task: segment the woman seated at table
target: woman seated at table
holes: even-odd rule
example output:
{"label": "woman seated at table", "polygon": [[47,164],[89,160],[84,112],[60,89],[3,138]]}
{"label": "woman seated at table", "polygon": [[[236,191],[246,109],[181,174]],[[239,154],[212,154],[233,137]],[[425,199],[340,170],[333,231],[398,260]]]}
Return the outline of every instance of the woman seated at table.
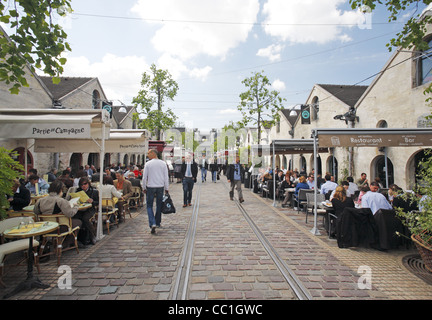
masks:
{"label": "woman seated at table", "polygon": [[[334,212],[332,213],[336,216],[339,217],[345,208],[348,207],[354,208],[355,207],[354,202],[352,198],[347,196],[346,191],[346,189],[342,186],[338,186],[335,190],[332,200],[331,200]],[[337,224],[333,223],[335,219],[334,217],[329,217],[332,221],[332,229],[330,232],[330,236],[334,236],[336,229],[336,225]]]}
{"label": "woman seated at table", "polygon": [[[34,213],[37,215],[62,214],[68,217],[72,217],[72,227],[74,228],[77,226],[82,227],[82,221],[74,217],[78,211],[78,206],[71,207],[70,202],[63,198],[63,192],[64,184],[60,180],[56,180],[50,184],[48,191],[49,193],[48,197],[41,198],[37,201],[34,207]],[[63,246],[66,248],[74,244],[74,239],[73,235],[69,235],[63,242]],[[60,226],[60,232],[63,232],[67,230],[67,226]]]}
{"label": "woman seated at table", "polygon": [[105,199],[113,199],[116,204],[118,200],[123,199],[122,194],[118,191],[114,185],[114,181],[111,176],[109,176],[105,175],[103,179],[103,185],[101,186],[102,194],[102,198]]}
{"label": "woman seated at table", "polygon": [[31,200],[31,197],[30,192],[23,184],[22,185],[18,179],[14,179],[13,182],[14,183],[12,188],[13,194],[13,195],[8,198],[9,204],[10,202],[11,208],[15,211],[19,211],[23,209],[24,207],[28,206]]}
{"label": "woman seated at table", "polygon": [[99,194],[98,190],[92,187],[90,182],[87,177],[81,177],[78,183],[78,187],[76,192],[84,191],[88,197],[87,203],[93,204],[92,206],[86,210],[81,210],[74,216],[83,222],[83,227],[80,231],[79,237],[81,242],[84,244],[90,243],[95,244],[96,242],[96,233],[93,225],[89,220],[96,214],[96,209],[99,204]]}
{"label": "woman seated at table", "polygon": [[291,200],[292,194],[292,192],[288,192],[287,189],[296,187],[290,178],[292,178],[288,172],[285,176],[285,180],[280,184],[279,189],[284,195],[284,199],[282,203],[282,207],[288,206],[287,205],[287,203]]}
{"label": "woman seated at table", "polygon": [[296,185],[294,195],[294,197],[298,204],[299,189],[310,189],[308,184],[306,182],[306,178],[303,174],[302,176],[300,176],[298,181],[299,181]]}

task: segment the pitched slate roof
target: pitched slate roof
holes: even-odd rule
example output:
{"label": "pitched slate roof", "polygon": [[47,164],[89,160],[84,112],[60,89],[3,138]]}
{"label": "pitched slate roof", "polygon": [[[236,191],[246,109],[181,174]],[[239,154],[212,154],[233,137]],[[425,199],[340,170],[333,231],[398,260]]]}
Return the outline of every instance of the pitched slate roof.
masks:
{"label": "pitched slate roof", "polygon": [[45,85],[52,94],[54,100],[60,100],[68,94],[83,86],[85,84],[97,78],[70,77],[61,77],[61,82],[57,85],[52,83],[52,77],[40,76],[40,78]]}
{"label": "pitched slate roof", "polygon": [[322,88],[327,91],[334,96],[351,107],[354,107],[356,103],[360,98],[369,86],[347,85],[337,85],[321,84],[317,84]]}

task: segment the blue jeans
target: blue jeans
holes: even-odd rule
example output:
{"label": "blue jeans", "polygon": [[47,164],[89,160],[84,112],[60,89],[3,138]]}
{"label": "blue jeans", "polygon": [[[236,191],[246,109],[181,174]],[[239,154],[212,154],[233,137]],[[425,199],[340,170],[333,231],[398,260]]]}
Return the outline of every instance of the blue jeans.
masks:
{"label": "blue jeans", "polygon": [[192,192],[194,185],[194,179],[192,178],[185,177],[182,182],[183,186],[183,193],[184,205],[187,205],[191,203],[192,196]]}
{"label": "blue jeans", "polygon": [[[163,197],[164,187],[156,188],[149,188],[148,186],[146,194],[147,196],[146,200],[147,204],[147,210],[150,228],[155,225],[160,226],[161,222],[161,217],[162,201]],[[156,214],[154,214],[153,207],[154,199],[156,195]]]}
{"label": "blue jeans", "polygon": [[203,183],[206,179],[207,173],[207,169],[203,168],[201,168],[201,173],[202,181]]}
{"label": "blue jeans", "polygon": [[212,174],[212,181],[215,182],[217,181],[217,171],[213,171]]}

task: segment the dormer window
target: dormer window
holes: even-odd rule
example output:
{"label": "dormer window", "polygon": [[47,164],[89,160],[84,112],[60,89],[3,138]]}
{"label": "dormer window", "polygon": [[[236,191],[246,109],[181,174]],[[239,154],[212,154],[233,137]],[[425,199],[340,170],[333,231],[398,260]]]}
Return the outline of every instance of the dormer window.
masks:
{"label": "dormer window", "polygon": [[416,86],[420,86],[423,85],[432,81],[432,39],[429,39],[428,43],[429,49],[425,51],[417,53],[416,62]]}

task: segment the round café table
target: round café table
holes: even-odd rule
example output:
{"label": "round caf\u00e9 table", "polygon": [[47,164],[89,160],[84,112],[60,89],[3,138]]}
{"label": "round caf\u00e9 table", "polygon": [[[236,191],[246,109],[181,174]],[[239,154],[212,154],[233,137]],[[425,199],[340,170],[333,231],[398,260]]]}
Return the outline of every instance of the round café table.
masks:
{"label": "round caf\u00e9 table", "polygon": [[28,290],[32,288],[42,288],[44,289],[49,287],[49,285],[43,284],[38,278],[33,275],[34,258],[33,251],[33,237],[45,234],[56,230],[59,226],[57,222],[38,222],[22,226],[17,226],[7,230],[4,233],[4,238],[17,239],[29,238],[29,243],[27,269],[27,278],[22,282],[11,292],[5,295],[3,298],[6,299],[24,290]]}

